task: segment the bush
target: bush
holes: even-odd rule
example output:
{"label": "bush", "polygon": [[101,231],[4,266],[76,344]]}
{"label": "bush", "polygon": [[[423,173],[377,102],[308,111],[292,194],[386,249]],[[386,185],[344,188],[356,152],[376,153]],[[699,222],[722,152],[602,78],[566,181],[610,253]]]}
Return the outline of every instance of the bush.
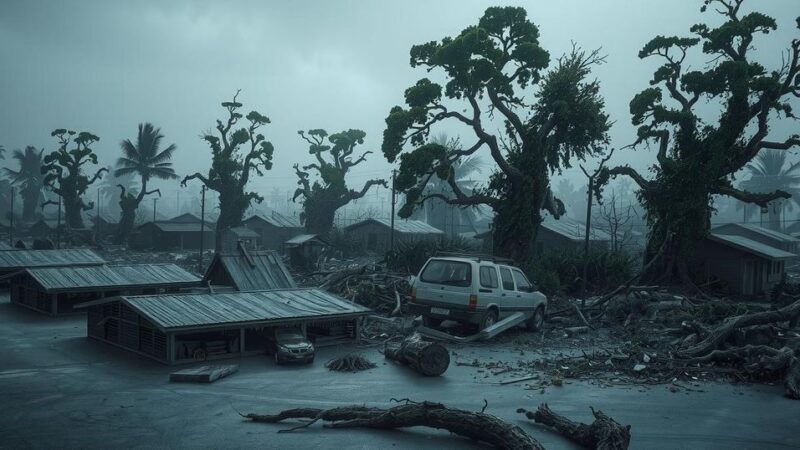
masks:
{"label": "bush", "polygon": [[[583,273],[584,253],[582,249],[572,250],[548,250],[541,254],[536,256],[533,261],[525,265],[526,271],[544,293],[573,295],[580,294]],[[625,251],[612,251],[604,249],[596,249],[590,252],[587,271],[587,292],[600,292],[615,288],[628,280],[633,274],[634,258]]]}
{"label": "bush", "polygon": [[350,258],[362,255],[363,253],[363,247],[359,241],[352,238],[345,233],[342,229],[333,228],[324,238],[331,248],[339,258]]}
{"label": "bush", "polygon": [[396,243],[394,252],[387,252],[386,257],[387,268],[394,271],[409,273],[416,275],[428,259],[439,252],[466,253],[473,253],[477,251],[477,243],[470,242],[471,240],[460,237],[431,240],[425,240],[406,242],[401,241]]}

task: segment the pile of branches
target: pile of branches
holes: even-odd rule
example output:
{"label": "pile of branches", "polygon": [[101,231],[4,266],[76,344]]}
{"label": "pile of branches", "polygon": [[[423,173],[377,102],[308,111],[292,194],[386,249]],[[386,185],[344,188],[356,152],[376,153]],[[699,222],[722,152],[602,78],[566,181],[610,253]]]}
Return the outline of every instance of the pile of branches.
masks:
{"label": "pile of branches", "polygon": [[[484,400],[484,408],[478,412],[450,408],[440,403],[430,402],[415,402],[408,399],[391,400],[400,404],[389,409],[354,405],[329,409],[307,408],[288,409],[275,414],[247,414],[242,416],[254,422],[277,423],[289,419],[309,419],[303,424],[277,432],[289,432],[308,427],[320,420],[325,422],[324,427],[333,429],[354,428],[366,428],[387,430],[420,426],[445,430],[457,435],[488,444],[502,449],[537,450],[545,449],[540,443],[521,428],[484,411],[488,405]],[[630,437],[630,427],[621,425],[600,411],[593,411],[596,420],[590,425],[575,422],[555,413],[544,403],[535,414],[519,408],[519,413],[526,413],[528,418],[549,427],[574,442],[587,448],[614,450],[624,450],[628,448]]]}
{"label": "pile of branches", "polygon": [[372,362],[362,355],[358,354],[352,354],[352,353],[344,356],[331,359],[325,363],[325,367],[331,371],[346,372],[356,372],[371,369],[376,367],[376,364]]}
{"label": "pile of branches", "polygon": [[408,275],[399,273],[389,272],[379,266],[368,264],[356,268],[352,268],[330,273],[325,276],[319,287],[383,314],[399,315],[411,290]]}

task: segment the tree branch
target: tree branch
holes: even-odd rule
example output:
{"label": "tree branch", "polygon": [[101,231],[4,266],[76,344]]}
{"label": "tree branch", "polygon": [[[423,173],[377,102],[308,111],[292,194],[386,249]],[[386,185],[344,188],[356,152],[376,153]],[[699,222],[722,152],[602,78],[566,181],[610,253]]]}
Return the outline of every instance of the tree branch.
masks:
{"label": "tree branch", "polygon": [[782,198],[787,199],[791,198],[791,194],[781,190],[777,190],[771,193],[753,193],[728,186],[715,188],[712,193],[716,194],[729,196],[745,203],[751,203],[763,207],[768,207],[769,202]]}

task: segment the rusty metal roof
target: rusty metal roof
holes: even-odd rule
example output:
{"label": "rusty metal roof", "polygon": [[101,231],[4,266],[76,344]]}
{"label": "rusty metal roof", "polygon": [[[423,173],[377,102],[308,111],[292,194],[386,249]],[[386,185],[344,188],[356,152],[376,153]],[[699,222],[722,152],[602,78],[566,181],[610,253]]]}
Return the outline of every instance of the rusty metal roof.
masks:
{"label": "rusty metal roof", "polygon": [[31,268],[24,271],[38,282],[45,291],[49,293],[93,289],[122,289],[134,287],[169,287],[199,285],[200,279],[175,264],[137,264],[135,265],[125,265],[82,267]]}
{"label": "rusty metal roof", "polygon": [[121,301],[146,318],[163,331],[228,327],[245,324],[254,325],[306,320],[337,319],[367,315],[371,310],[320,289],[283,289],[277,290],[204,294],[168,294],[144,296],[125,296],[99,300],[82,304],[78,307],[85,307],[117,301]]}
{"label": "rusty metal roof", "polygon": [[[396,219],[394,223],[395,232],[409,234],[444,234],[443,231],[430,225],[423,221],[417,220]],[[348,230],[370,223],[375,223],[391,229],[391,219],[371,218],[348,226],[344,230]]]}
{"label": "rusty metal roof", "polygon": [[82,266],[91,266],[104,264],[105,262],[102,258],[92,251],[88,249],[55,249],[53,250],[12,250],[0,252],[0,270],[19,269],[34,267]]}
{"label": "rusty metal roof", "polygon": [[216,253],[203,279],[204,286],[214,272],[220,270],[227,272],[235,288],[240,291],[245,291],[269,289],[296,288],[296,284],[278,254],[273,251],[247,251],[246,255],[240,250],[230,252]]}

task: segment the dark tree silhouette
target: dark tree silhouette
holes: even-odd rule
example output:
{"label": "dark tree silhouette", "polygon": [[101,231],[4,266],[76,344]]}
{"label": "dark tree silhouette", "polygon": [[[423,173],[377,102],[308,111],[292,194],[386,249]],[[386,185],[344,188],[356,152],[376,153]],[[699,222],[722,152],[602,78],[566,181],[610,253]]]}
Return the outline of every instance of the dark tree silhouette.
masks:
{"label": "dark tree silhouette", "polygon": [[44,150],[38,150],[32,146],[27,146],[24,151],[17,149],[13,151],[12,158],[18,162],[19,166],[19,170],[13,170],[9,168],[4,169],[5,174],[10,178],[12,184],[21,187],[20,192],[23,202],[23,209],[22,220],[26,222],[31,222],[35,220],[36,213],[36,209],[42,196],[42,192],[44,187],[42,170]]}
{"label": "dark tree silhouette", "polygon": [[[326,234],[332,229],[336,211],[350,202],[363,197],[373,185],[388,186],[384,179],[369,179],[359,191],[352,190],[347,187],[345,177],[350,169],[363,162],[371,151],[365,151],[357,159],[352,158],[356,146],[364,143],[365,131],[352,129],[328,136],[327,131],[320,129],[312,129],[306,133],[298,131],[299,135],[310,144],[309,153],[315,156],[317,162],[304,166],[300,169],[298,164],[293,165],[299,178],[298,182],[299,188],[295,191],[293,200],[303,196],[303,211],[301,217],[308,233],[319,234]],[[316,170],[320,179],[311,184],[308,171],[312,169]],[[329,160],[325,160],[324,154],[329,154]],[[330,144],[325,144],[326,136]]]}
{"label": "dark tree silhouette", "polygon": [[[59,141],[59,148],[46,156],[41,170],[44,177],[43,184],[61,198],[65,213],[65,223],[68,229],[79,229],[84,227],[81,212],[93,208],[93,202],[85,203],[82,197],[90,185],[97,181],[107,169],[102,167],[90,178],[84,174],[84,166],[88,164],[97,165],[97,157],[90,147],[100,138],[88,132],[79,132],[63,129],[56,129],[50,134]],[[42,206],[58,203],[51,200],[47,200]],[[67,149],[71,143],[75,146],[71,149]]]}
{"label": "dark tree silhouette", "polygon": [[[751,50],[755,35],[768,33],[777,29],[776,20],[758,12],[742,14],[743,0],[705,0],[702,12],[711,7],[723,16],[724,22],[716,29],[704,24],[695,25],[690,29],[697,37],[654,37],[639,53],[640,58],[658,57],[665,62],[654,74],[650,87],[634,97],[630,104],[633,124],[639,126],[637,146],[653,142],[658,146],[657,163],[650,169],[654,176],[647,178],[628,166],[607,169],[603,178],[625,175],[636,181],[650,229],[645,261],[649,262],[659,255],[642,278],[648,281],[678,281],[690,288],[694,288],[689,272],[688,261],[697,245],[709,232],[713,195],[722,195],[765,207],[770,201],[791,196],[782,190],[766,193],[756,193],[734,188],[731,179],[764,149],[785,151],[800,144],[800,137],[796,135],[779,142],[768,139],[770,124],[779,115],[793,117],[788,97],[800,97],[800,39],[793,40],[783,66],[771,72],[752,59]],[[705,71],[685,71],[687,53],[701,44],[703,53],[714,59]],[[717,122],[701,120],[694,107],[701,101],[720,105],[721,113]]]}
{"label": "dark tree silhouette", "polygon": [[217,120],[215,136],[211,130],[202,137],[212,149],[212,164],[207,176],[197,173],[185,177],[181,183],[184,187],[191,179],[198,179],[210,189],[216,191],[219,195],[220,214],[217,221],[216,250],[220,251],[222,242],[222,231],[241,224],[245,212],[253,201],[260,203],[264,198],[255,192],[246,192],[245,189],[252,173],[263,176],[262,170],[270,170],[272,166],[273,145],[258,131],[261,127],[270,123],[269,118],[253,110],[244,117],[250,123],[245,127],[233,129],[243,117],[239,111],[242,106],[237,100],[238,90],[232,101],[220,104],[227,112],[228,116],[225,121]]}
{"label": "dark tree silhouette", "polygon": [[164,137],[158,128],[149,123],[139,124],[137,138],[135,146],[128,138],[120,143],[123,154],[117,161],[118,168],[113,172],[116,177],[123,177],[127,175],[139,175],[141,184],[138,194],[127,192],[125,185],[117,184],[121,189],[119,205],[121,209],[121,216],[118,232],[115,238],[117,243],[125,242],[132,231],[136,217],[137,210],[144,197],[157,192],[160,196],[160,190],[147,191],[147,185],[151,178],[162,179],[173,179],[178,178],[173,169],[170,161],[177,147],[173,144],[160,151],[161,141]]}
{"label": "dark tree silhouette", "polygon": [[[458,36],[411,47],[411,66],[444,71],[448,80],[444,87],[424,77],[404,92],[407,108],[395,106],[387,117],[382,150],[391,163],[400,156],[400,171],[395,185],[409,200],[400,212],[400,216],[408,217],[413,207],[431,198],[438,198],[458,206],[488,205],[495,211],[494,250],[500,254],[518,259],[528,259],[531,255],[543,208],[557,218],[563,213],[563,204],[552,196],[549,175],[571,165],[573,158],[581,159],[599,152],[598,145],[606,142],[609,125],[597,82],[588,80],[592,66],[604,61],[598,51],[584,52],[574,47],[572,52],[558,59],[557,64],[546,73],[551,56],[539,45],[539,29],[527,19],[526,10],[516,7],[493,7],[487,9],[477,25],[466,28]],[[487,187],[468,193],[459,188],[452,166],[455,162],[472,155],[486,147],[498,168]],[[465,125],[476,141],[465,149],[450,150],[439,144],[427,142],[432,126],[445,120]],[[453,195],[424,194],[426,185],[434,176],[446,181]],[[484,122],[498,116],[505,124],[505,136],[491,133],[492,125]],[[400,155],[407,143],[417,147],[413,151]],[[448,103],[463,102],[467,104],[451,107],[445,105],[445,98]]]}

